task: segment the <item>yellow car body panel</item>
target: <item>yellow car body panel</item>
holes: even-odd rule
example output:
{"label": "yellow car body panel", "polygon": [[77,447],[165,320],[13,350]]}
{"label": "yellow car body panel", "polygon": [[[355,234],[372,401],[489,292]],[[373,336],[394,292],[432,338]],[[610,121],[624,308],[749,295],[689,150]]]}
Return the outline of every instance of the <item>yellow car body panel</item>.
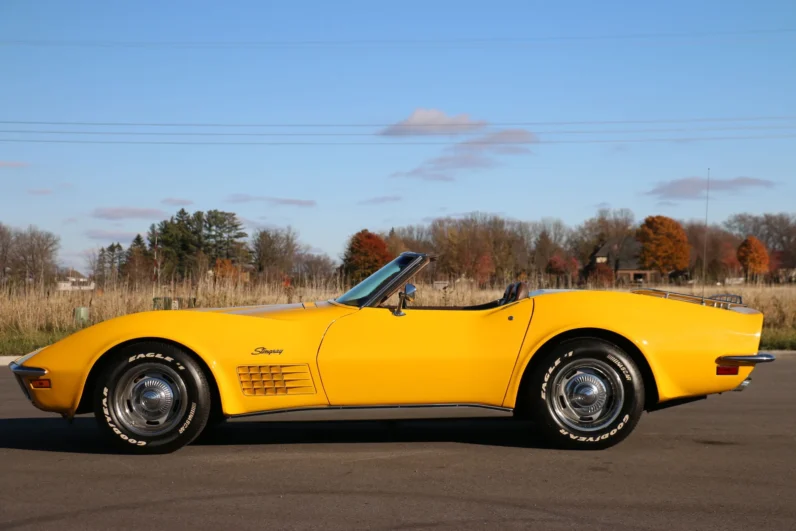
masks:
{"label": "yellow car body panel", "polygon": [[531,317],[533,301],[528,299],[488,310],[426,309],[408,308],[398,317],[389,308],[363,308],[332,326],[324,339],[319,356],[319,366],[328,398],[332,405],[472,404],[501,405]]}
{"label": "yellow car body panel", "polygon": [[[639,350],[650,367],[661,401],[717,393],[735,389],[753,369],[743,365],[736,376],[716,376],[717,357],[727,355],[749,355],[758,352],[763,315],[744,307],[729,310],[638,294],[582,290],[536,293],[519,301],[489,309],[423,309],[408,307],[400,317],[387,308],[347,306],[331,302],[210,310],[184,310],[143,312],[112,319],[84,329],[48,347],[16,360],[17,365],[45,369],[51,389],[31,389],[28,376],[21,378],[36,407],[71,417],[77,412],[90,371],[103,355],[120,344],[144,338],[164,339],[185,346],[202,359],[218,387],[224,414],[231,416],[295,408],[335,406],[472,404],[514,408],[523,373],[542,347],[561,334],[593,328],[622,336]],[[295,368],[312,383],[298,394],[247,395],[244,380],[252,367],[260,382],[271,377],[263,367]]]}
{"label": "yellow car body panel", "polygon": [[660,401],[718,393],[735,389],[751,372],[754,367],[740,367],[738,375],[716,375],[717,357],[728,355],[752,355],[757,353],[763,321],[762,313],[746,308],[724,309],[677,300],[624,292],[572,290],[568,291],[554,291],[532,297],[537,305],[503,405],[514,408],[521,378],[533,355],[550,340],[562,334],[580,330],[588,336],[588,329],[602,330],[616,334],[630,341],[644,356],[654,376]]}
{"label": "yellow car body panel", "polygon": [[[69,417],[75,414],[90,370],[102,355],[120,344],[142,338],[166,340],[182,345],[200,356],[211,372],[217,384],[225,415],[237,415],[263,410],[315,406],[328,404],[321,385],[316,361],[318,346],[327,328],[338,319],[357,310],[350,307],[326,303],[318,305],[313,304],[222,309],[217,311],[183,310],[142,312],[105,321],[80,331],[36,353],[35,366],[46,370],[52,389],[29,389],[35,405],[41,409],[57,412]],[[317,392],[310,394],[275,396],[244,396],[238,374],[238,367],[267,366],[306,365]],[[265,351],[282,350],[280,354],[254,353],[260,346]],[[16,362],[25,364],[27,356]]]}

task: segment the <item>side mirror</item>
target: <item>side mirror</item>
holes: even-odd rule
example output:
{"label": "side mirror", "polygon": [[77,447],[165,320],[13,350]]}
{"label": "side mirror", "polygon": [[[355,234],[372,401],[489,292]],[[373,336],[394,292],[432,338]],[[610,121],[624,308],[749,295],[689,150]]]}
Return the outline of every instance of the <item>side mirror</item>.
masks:
{"label": "side mirror", "polygon": [[414,302],[416,295],[416,287],[411,284],[407,284],[404,291],[399,293],[399,301],[398,305],[393,313],[397,316],[402,316],[406,314],[402,310],[405,306],[406,302]]}
{"label": "side mirror", "polygon": [[412,284],[407,284],[405,287],[404,296],[404,300],[408,302],[413,302],[416,297],[416,287]]}

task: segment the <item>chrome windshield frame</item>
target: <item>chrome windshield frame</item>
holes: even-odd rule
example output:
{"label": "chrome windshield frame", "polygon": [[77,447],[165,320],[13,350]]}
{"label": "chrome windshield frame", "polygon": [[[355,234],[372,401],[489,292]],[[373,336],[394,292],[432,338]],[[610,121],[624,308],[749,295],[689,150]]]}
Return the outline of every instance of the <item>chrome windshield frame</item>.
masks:
{"label": "chrome windshield frame", "polygon": [[423,253],[406,252],[401,255],[414,255],[415,257],[413,261],[391,281],[365,299],[358,307],[361,308],[378,306],[382,300],[386,300],[391,296],[405,283],[426,266],[431,261],[431,257]]}

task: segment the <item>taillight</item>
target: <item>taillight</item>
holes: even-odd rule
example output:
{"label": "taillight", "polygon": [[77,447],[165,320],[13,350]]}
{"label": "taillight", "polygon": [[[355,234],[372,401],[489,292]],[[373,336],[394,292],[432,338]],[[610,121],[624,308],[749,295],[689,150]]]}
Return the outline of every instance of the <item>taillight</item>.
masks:
{"label": "taillight", "polygon": [[716,375],[739,375],[739,366],[718,366],[716,369]]}

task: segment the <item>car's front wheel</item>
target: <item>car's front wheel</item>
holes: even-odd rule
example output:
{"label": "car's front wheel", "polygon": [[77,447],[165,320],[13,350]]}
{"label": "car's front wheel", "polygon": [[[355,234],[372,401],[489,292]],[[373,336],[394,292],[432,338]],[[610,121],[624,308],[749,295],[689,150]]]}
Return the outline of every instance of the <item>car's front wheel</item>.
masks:
{"label": "car's front wheel", "polygon": [[211,409],[211,395],[206,377],[200,367],[186,351],[170,344],[154,342],[129,344],[116,353],[99,377],[94,396],[94,411],[101,430],[116,444],[123,449],[140,453],[166,453],[178,449],[194,440],[206,426]]}
{"label": "car's front wheel", "polygon": [[632,358],[616,345],[602,340],[589,338],[569,340],[561,343],[548,352],[535,369],[525,393],[529,412],[544,438],[556,447],[576,449],[603,449],[614,445],[626,438],[635,427],[643,413],[644,403],[644,385],[640,372]]}

